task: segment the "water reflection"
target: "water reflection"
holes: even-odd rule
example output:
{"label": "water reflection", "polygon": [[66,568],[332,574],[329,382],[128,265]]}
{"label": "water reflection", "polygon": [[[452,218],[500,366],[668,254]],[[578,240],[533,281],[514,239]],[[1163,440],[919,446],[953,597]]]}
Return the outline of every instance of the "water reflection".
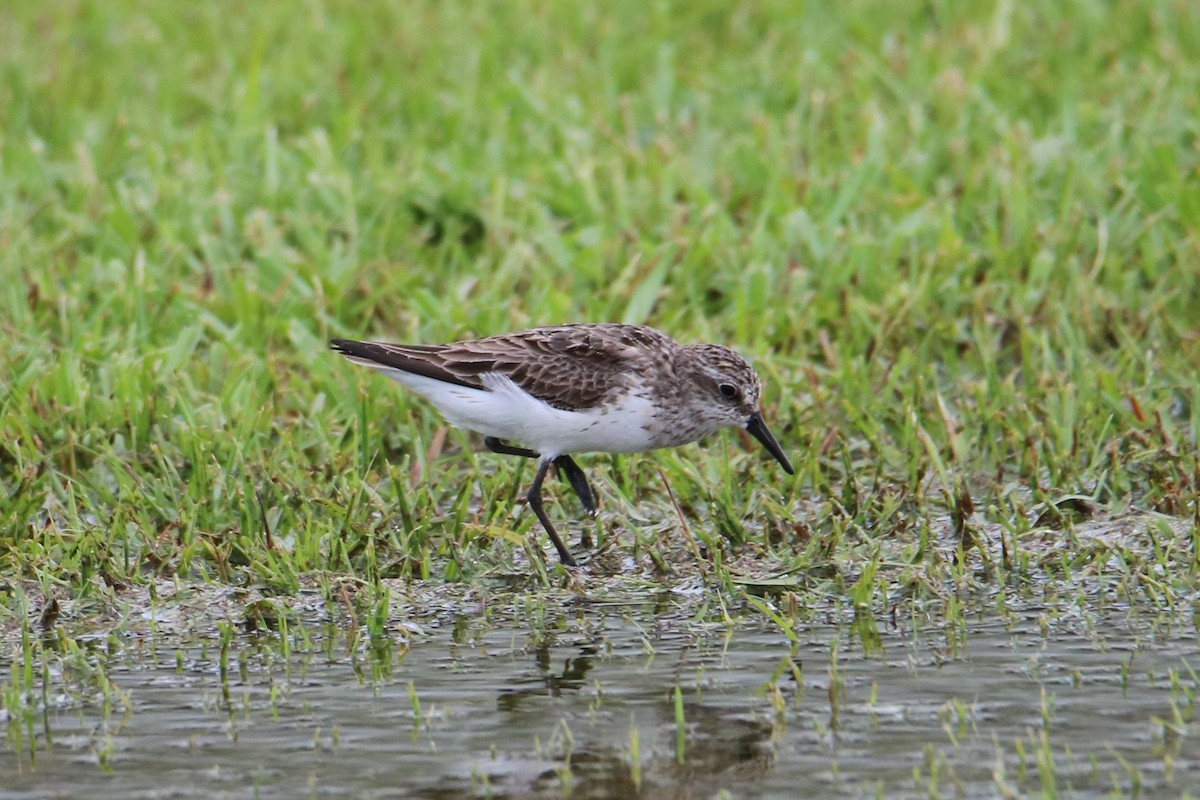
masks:
{"label": "water reflection", "polygon": [[548,694],[555,697],[561,696],[564,691],[573,691],[581,689],[584,685],[586,677],[593,665],[593,659],[600,652],[598,647],[588,646],[580,648],[577,655],[563,659],[561,668],[556,671],[552,662],[552,649],[548,643],[541,643],[534,650],[534,660],[538,675],[538,679],[528,681],[529,684],[502,689],[497,702],[497,708],[502,711],[514,712],[519,710],[523,700]]}
{"label": "water reflection", "polygon": [[1049,623],[1043,610],[920,633],[851,619],[843,626],[796,627],[791,639],[772,624],[751,617],[735,625],[712,623],[645,607],[592,606],[531,623],[462,614],[355,645],[333,626],[238,634],[209,642],[175,642],[152,637],[123,643],[110,638],[65,649],[33,670],[38,686],[23,699],[7,691],[0,747],[0,800],[48,796],[101,798],[348,795],[374,797],[712,797],[724,788],[737,798],[922,794],[950,785],[957,794],[996,794],[1001,783],[1027,793],[1046,789],[1045,763],[1058,770],[1057,785],[1091,792],[1138,784],[1144,796],[1179,795],[1181,775],[1200,766],[1194,747],[1198,644],[1190,622],[1078,613]]}

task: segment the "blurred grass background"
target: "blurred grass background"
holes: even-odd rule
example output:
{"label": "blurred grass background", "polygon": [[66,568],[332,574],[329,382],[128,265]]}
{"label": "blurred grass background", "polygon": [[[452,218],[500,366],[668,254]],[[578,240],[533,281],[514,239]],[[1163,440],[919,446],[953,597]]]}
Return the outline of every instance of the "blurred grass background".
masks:
{"label": "blurred grass background", "polygon": [[[644,321],[684,339],[728,342],[755,360],[765,378],[771,423],[799,468],[793,480],[728,434],[700,448],[589,463],[614,530],[631,530],[638,563],[667,563],[687,520],[710,551],[767,556],[792,569],[877,537],[925,536],[937,516],[999,524],[1016,540],[1033,525],[1033,505],[1082,494],[1116,515],[1129,507],[1197,518],[1200,360],[1200,14],[1186,0],[1051,2],[444,2],[9,2],[0,3],[0,559],[7,574],[84,588],[98,575],[115,586],[149,573],[238,582],[253,578],[293,591],[305,571],[458,579],[511,559],[532,517],[515,508],[529,465],[471,453],[473,442],[455,432],[442,448],[439,418],[426,403],[330,354],[329,335],[431,343],[561,321]],[[578,532],[582,514],[563,492],[551,513]]]}

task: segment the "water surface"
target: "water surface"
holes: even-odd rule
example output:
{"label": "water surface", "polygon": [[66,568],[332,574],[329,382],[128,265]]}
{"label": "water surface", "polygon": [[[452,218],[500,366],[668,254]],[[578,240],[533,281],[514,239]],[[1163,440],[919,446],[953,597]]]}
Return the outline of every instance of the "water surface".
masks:
{"label": "water surface", "polygon": [[1027,795],[1052,785],[1065,797],[1139,793],[1143,797],[1180,797],[1200,773],[1194,714],[1200,647],[1194,627],[1116,610],[1048,623],[1036,607],[1004,619],[983,617],[949,632],[881,623],[881,649],[866,655],[846,624],[799,626],[795,643],[771,622],[752,615],[731,623],[700,620],[659,605],[583,605],[547,617],[501,619],[478,613],[428,621],[374,649],[331,626],[308,627],[285,655],[277,634],[238,634],[230,643],[223,675],[219,643],[149,636],[97,642],[86,655],[93,666],[51,674],[44,712],[28,719],[12,713],[0,746],[0,800],[26,798],[417,797],[599,798],[604,797],[737,798]]}

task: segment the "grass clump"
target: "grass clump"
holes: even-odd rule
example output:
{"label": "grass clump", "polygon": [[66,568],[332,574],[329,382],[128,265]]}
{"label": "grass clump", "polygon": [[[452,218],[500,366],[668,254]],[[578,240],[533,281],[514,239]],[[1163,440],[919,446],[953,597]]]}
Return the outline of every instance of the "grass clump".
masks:
{"label": "grass clump", "polygon": [[[589,460],[606,507],[605,528],[650,576],[706,569],[829,577],[868,606],[872,593],[855,576],[868,566],[881,582],[905,575],[936,593],[958,565],[937,544],[1020,573],[1043,569],[1032,542],[1043,509],[1079,495],[1106,521],[1138,510],[1180,519],[1149,557],[1169,561],[1171,579],[1195,583],[1199,401],[1197,108],[1198,19],[1175,2],[806,5],[449,3],[276,5],[163,7],[58,1],[10,6],[0,37],[0,274],[0,559],[7,575],[73,594],[171,576],[297,593],[307,574],[460,581],[529,568],[521,542],[531,519],[516,506],[528,465],[469,454],[479,443],[443,425],[424,402],[347,366],[325,349],[331,334],[431,343],[560,321],[645,321],[686,340],[725,341],[757,359],[774,423],[799,470],[791,480],[730,436],[674,453]],[[565,495],[552,514],[580,519]]]}

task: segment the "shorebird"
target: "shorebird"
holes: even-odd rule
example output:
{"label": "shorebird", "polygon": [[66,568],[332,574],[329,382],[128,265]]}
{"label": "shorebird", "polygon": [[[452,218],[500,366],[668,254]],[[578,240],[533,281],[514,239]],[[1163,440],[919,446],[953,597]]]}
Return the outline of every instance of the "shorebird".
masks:
{"label": "shorebird", "polygon": [[571,455],[590,452],[631,453],[688,444],[726,427],[742,427],[755,437],[789,474],[795,473],[790,461],[766,425],[760,405],[761,383],[753,368],[735,350],[716,344],[680,344],[667,334],[647,326],[603,323],[550,326],[441,345],[408,345],[332,338],[331,347],[352,361],[377,370],[429,400],[450,424],[480,433],[491,452],[537,459],[539,465],[526,499],[554,545],[563,565],[577,565],[544,509],[540,490],[551,465],[557,466],[589,513],[596,514],[595,496],[584,474]]}

